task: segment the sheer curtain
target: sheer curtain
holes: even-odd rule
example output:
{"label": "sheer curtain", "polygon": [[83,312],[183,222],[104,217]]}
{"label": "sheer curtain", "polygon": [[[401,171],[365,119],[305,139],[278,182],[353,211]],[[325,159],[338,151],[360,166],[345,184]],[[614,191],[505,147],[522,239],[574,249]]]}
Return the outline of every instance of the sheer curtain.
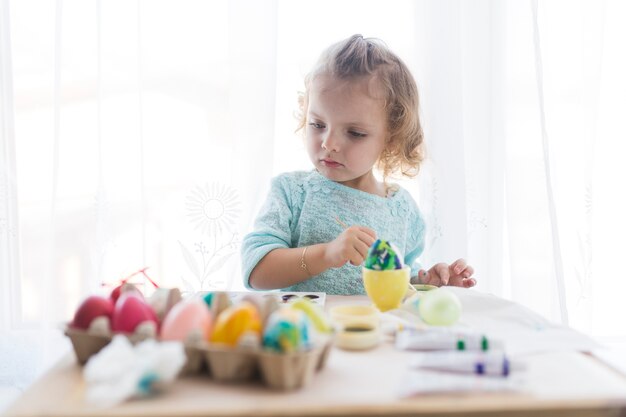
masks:
{"label": "sheer curtain", "polygon": [[626,5],[617,1],[594,1],[466,2],[420,2],[418,39],[422,40],[421,61],[415,68],[422,88],[427,139],[430,158],[421,178],[422,205],[430,215],[430,245],[425,256],[428,260],[449,259],[463,253],[476,267],[480,281],[479,288],[520,302],[557,322],[562,322],[589,333],[606,342],[623,342],[626,335],[616,318],[625,314],[621,296],[625,285],[619,262],[626,225],[623,214],[625,201],[617,183],[626,169],[619,159],[625,149],[626,130],[621,120],[626,108],[626,83],[622,75],[626,65],[626,32],[620,23],[626,16]]}
{"label": "sheer curtain", "polygon": [[402,181],[419,202],[427,218],[429,233],[423,260],[426,265],[465,256],[475,267],[480,289],[517,301],[549,317],[611,341],[625,337],[614,317],[623,315],[620,239],[626,230],[623,214],[626,202],[616,183],[624,174],[618,157],[623,154],[625,128],[618,122],[625,111],[626,33],[619,23],[626,18],[625,4],[617,1],[394,1],[154,1],[0,1],[0,212],[1,352],[17,359],[0,369],[0,382],[16,379],[18,364],[35,363],[20,381],[25,384],[68,345],[58,329],[85,295],[97,292],[144,267],[157,283],[186,290],[241,289],[238,253],[241,236],[248,231],[273,175],[288,170],[310,168],[293,116],[303,76],[325,46],[355,33],[381,38],[409,64],[420,87],[428,157],[417,180]]}
{"label": "sheer curtain", "polygon": [[621,75],[626,65],[625,31],[620,22],[626,15],[626,5],[617,1],[594,1],[466,2],[419,2],[417,38],[421,40],[420,61],[416,68],[423,98],[429,160],[421,176],[422,206],[430,216],[430,240],[426,260],[451,259],[462,253],[476,266],[480,280],[479,289],[507,297],[528,306],[555,321],[562,322],[609,342],[623,342],[626,335],[615,318],[625,313],[621,297],[625,284],[618,265],[626,226],[623,215],[625,200],[617,185],[626,168],[618,161],[624,151],[626,131],[621,120],[626,108],[626,83]]}

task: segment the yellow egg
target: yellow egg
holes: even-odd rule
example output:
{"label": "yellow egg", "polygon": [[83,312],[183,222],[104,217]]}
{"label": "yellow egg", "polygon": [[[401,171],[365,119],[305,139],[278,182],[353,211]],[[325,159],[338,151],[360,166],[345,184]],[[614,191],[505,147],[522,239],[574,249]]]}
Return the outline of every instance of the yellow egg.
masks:
{"label": "yellow egg", "polygon": [[259,313],[256,307],[252,303],[244,301],[237,305],[229,307],[218,316],[214,326],[214,330],[210,337],[210,342],[215,343],[225,344],[233,347],[237,345],[240,337],[245,333],[252,332],[260,337],[262,327]]}
{"label": "yellow egg", "polygon": [[329,333],[332,331],[332,327],[328,318],[321,308],[309,300],[305,298],[301,298],[290,303],[290,307],[297,310],[304,312],[311,322],[316,330],[323,333]]}

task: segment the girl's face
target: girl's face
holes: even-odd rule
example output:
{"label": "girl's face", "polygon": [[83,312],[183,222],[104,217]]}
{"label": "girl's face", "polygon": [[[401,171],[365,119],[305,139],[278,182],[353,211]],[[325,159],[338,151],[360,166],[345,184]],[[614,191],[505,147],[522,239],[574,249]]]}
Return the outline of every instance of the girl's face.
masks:
{"label": "girl's face", "polygon": [[383,100],[376,81],[370,77],[347,81],[334,79],[328,76],[318,76],[312,81],[309,92],[306,119],[306,134],[307,152],[316,169],[327,178],[353,188],[380,195],[379,185],[373,175],[372,169],[384,148],[388,133],[386,117]]}

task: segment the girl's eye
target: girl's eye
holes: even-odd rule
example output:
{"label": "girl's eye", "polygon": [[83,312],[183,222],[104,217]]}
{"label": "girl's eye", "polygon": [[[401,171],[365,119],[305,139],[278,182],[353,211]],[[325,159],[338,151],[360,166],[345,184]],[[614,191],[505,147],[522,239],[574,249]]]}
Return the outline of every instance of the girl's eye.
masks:
{"label": "girl's eye", "polygon": [[351,131],[348,131],[349,135],[355,138],[361,138],[366,136],[366,134],[364,133],[358,132],[353,130],[349,130]]}
{"label": "girl's eye", "polygon": [[323,129],[325,126],[323,124],[314,122],[311,122],[308,124],[316,129]]}

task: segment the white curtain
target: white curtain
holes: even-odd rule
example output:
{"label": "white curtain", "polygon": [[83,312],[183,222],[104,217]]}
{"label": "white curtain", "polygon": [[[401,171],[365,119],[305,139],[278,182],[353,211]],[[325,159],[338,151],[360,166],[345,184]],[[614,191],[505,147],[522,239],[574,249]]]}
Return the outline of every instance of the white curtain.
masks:
{"label": "white curtain", "polygon": [[570,324],[605,341],[623,341],[626,334],[616,318],[624,314],[623,292],[624,278],[618,266],[626,224],[623,219],[624,197],[617,184],[625,169],[618,159],[625,150],[626,129],[621,121],[626,108],[626,84],[622,76],[626,63],[626,33],[620,22],[626,15],[624,2],[608,1],[455,2],[421,2],[421,61],[416,68],[423,96],[427,143],[431,156],[421,177],[422,205],[428,212],[431,235],[426,256],[431,261],[465,255],[476,267],[481,289],[518,301],[554,320]]}
{"label": "white curtain", "polygon": [[[239,241],[249,229],[273,175],[288,170],[311,168],[295,127],[296,96],[304,75],[325,46],[355,33],[381,38],[409,64],[420,88],[428,157],[418,179],[402,182],[415,196],[427,217],[429,231],[424,264],[466,258],[475,266],[479,289],[517,301],[556,321],[561,321],[609,341],[626,337],[616,318],[626,313],[621,297],[625,281],[620,266],[626,199],[620,189],[626,133],[620,118],[626,110],[625,5],[618,1],[498,1],[494,0],[356,1],[138,1],[0,0],[0,333],[0,356],[18,358],[11,363],[36,363],[23,379],[24,385],[67,345],[57,326],[69,318],[82,296],[99,291],[147,265],[150,277],[163,286],[177,286],[185,290],[242,289],[239,271]],[[2,363],[0,383],[10,379],[17,368]]]}

